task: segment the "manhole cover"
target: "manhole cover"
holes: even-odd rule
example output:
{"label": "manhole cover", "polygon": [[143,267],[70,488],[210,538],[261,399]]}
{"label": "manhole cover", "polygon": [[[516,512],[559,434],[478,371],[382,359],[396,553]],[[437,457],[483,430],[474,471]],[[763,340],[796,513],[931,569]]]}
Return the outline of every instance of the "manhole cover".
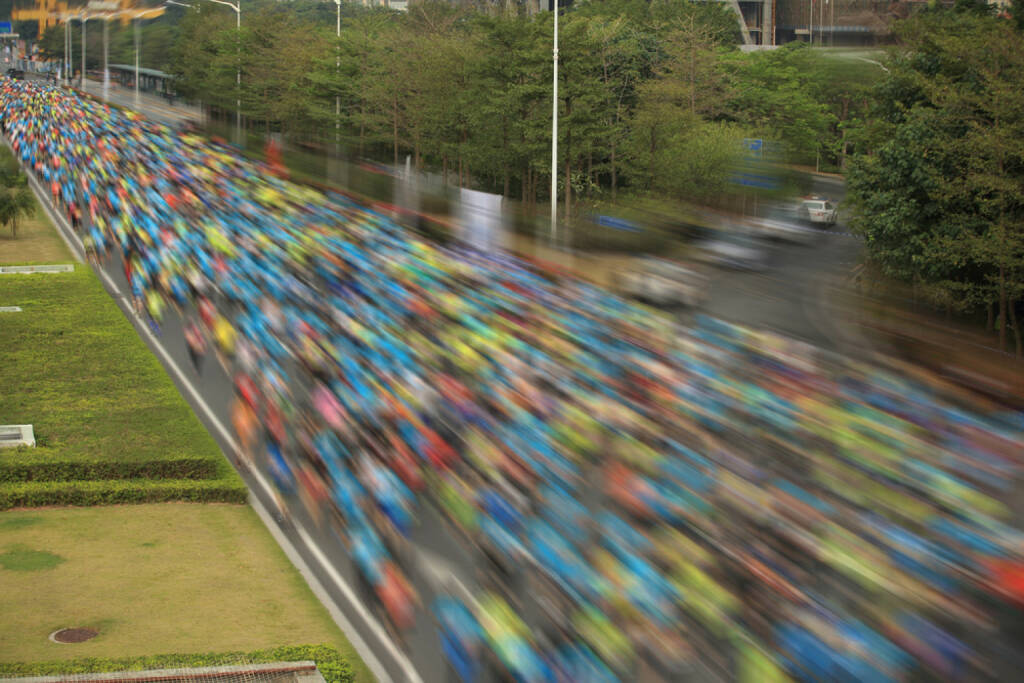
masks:
{"label": "manhole cover", "polygon": [[65,628],[54,632],[49,636],[50,640],[57,643],[67,644],[84,642],[98,635],[98,631],[90,628]]}

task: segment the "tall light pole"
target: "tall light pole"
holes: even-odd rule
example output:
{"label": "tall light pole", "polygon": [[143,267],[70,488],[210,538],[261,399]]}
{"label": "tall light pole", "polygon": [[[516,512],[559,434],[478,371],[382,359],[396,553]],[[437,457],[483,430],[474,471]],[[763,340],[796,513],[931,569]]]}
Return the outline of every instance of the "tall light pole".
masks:
{"label": "tall light pole", "polygon": [[[336,93],[335,124],[335,156],[340,158],[340,92]],[[336,47],[336,78],[340,69],[340,16],[341,0],[335,0],[337,14],[336,15],[336,36],[339,43]]]}
{"label": "tall light pole", "polygon": [[69,50],[70,32],[69,28],[70,24],[69,15],[65,14],[64,17],[64,56],[61,75],[65,85],[68,81],[69,77],[68,73],[69,67],[68,54]]}
{"label": "tall light pole", "polygon": [[86,27],[88,16],[84,12],[81,16],[82,26],[82,73],[81,86],[83,90],[87,90],[86,81],[86,42],[87,34]]}
{"label": "tall light pole", "polygon": [[[238,33],[239,42],[238,51],[238,65],[236,71],[236,128],[240,139],[241,137],[240,111],[241,109],[240,96],[240,30],[241,8],[240,0],[235,3],[228,2],[227,0],[208,0],[211,2],[228,6],[236,13],[236,29]],[[340,8],[339,10],[339,18],[340,16]]]}
{"label": "tall light pole", "polygon": [[[139,99],[140,63],[141,39],[140,32],[140,20],[147,14],[165,9],[162,7],[158,7],[150,10],[144,11],[133,15],[133,28],[134,36],[135,58],[134,71],[135,69],[134,98],[137,106]],[[167,2],[166,4],[181,4]],[[189,4],[184,6],[192,7]]]}
{"label": "tall light pole", "polygon": [[553,244],[557,238],[557,179],[558,175],[557,156],[558,132],[558,7],[559,0],[552,0],[554,13],[553,71],[553,108],[552,131],[551,180],[551,217],[550,236]]}

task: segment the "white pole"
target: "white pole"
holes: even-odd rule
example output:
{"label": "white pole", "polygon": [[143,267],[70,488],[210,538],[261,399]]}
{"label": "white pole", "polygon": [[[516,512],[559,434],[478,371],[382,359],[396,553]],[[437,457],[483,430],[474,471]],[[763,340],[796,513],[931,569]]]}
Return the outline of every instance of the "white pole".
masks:
{"label": "white pole", "polygon": [[236,71],[236,126],[239,137],[240,145],[242,141],[242,135],[240,119],[240,110],[241,106],[240,101],[240,29],[241,7],[240,0],[238,0],[238,5],[235,9],[236,13],[236,24],[237,38],[239,42],[238,51],[238,58],[239,62]]}
{"label": "white pole", "polygon": [[87,90],[86,83],[86,44],[87,32],[86,34],[87,15],[83,14],[82,23],[82,72],[81,85],[83,90]]}
{"label": "white pole", "polygon": [[140,74],[140,21],[137,17],[134,21],[135,62],[135,75],[134,92],[136,105],[137,103],[138,105],[140,88],[139,82]]}
{"label": "white pole", "polygon": [[552,138],[551,179],[551,224],[550,228],[551,242],[555,243],[557,239],[557,182],[558,174],[557,155],[558,133],[558,0],[552,0],[554,7],[553,77],[553,105]]}
{"label": "white pole", "polygon": [[810,5],[809,8],[809,43],[813,48],[813,8],[814,0],[809,0]]}
{"label": "white pole", "polygon": [[66,82],[67,78],[68,62],[68,48],[69,26],[69,20],[65,15],[64,27],[65,25],[64,36],[64,58],[62,66],[62,81]]}
{"label": "white pole", "polygon": [[104,102],[108,102],[109,88],[108,48],[108,37],[109,17],[105,17],[103,21],[104,62],[104,71],[103,96]]}
{"label": "white pole", "polygon": [[[335,114],[336,118],[335,125],[336,130],[335,141],[335,156],[340,158],[340,93],[336,95],[336,106]],[[335,0],[337,13],[336,26],[336,37],[340,43],[340,14],[341,0]],[[340,44],[336,46],[336,76],[340,69]]]}

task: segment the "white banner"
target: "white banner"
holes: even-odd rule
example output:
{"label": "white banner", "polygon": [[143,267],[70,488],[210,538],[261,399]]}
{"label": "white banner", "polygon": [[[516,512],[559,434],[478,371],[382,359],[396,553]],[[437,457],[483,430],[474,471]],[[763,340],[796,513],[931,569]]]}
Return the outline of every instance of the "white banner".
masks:
{"label": "white banner", "polygon": [[462,188],[460,194],[460,202],[459,219],[461,239],[469,245],[483,251],[494,251],[502,247],[503,231],[502,196]]}

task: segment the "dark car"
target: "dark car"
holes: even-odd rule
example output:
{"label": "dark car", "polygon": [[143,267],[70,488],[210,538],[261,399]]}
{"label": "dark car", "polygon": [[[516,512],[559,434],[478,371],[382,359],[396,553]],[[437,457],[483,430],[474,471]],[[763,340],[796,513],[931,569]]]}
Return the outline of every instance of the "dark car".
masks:
{"label": "dark car", "polygon": [[25,78],[25,73],[22,69],[11,68],[7,70],[6,75],[10,78],[17,80],[21,80]]}

